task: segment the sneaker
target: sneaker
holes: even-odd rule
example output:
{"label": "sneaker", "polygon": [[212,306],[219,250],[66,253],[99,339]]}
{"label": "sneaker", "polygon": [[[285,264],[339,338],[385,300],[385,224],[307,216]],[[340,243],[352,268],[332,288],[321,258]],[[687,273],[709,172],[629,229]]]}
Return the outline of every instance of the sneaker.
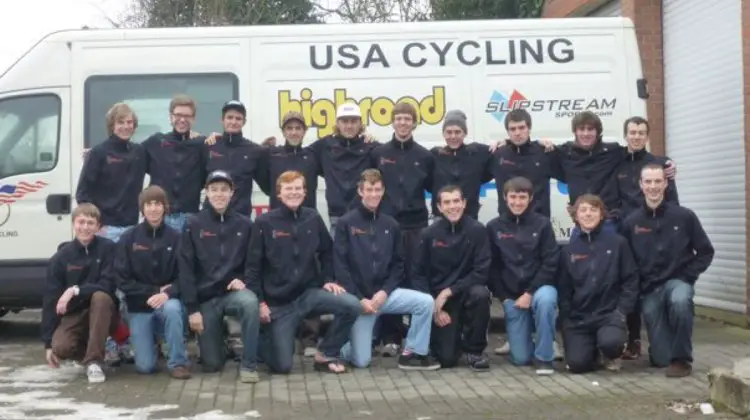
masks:
{"label": "sneaker", "polygon": [[170,376],[173,378],[182,380],[186,380],[190,378],[191,376],[190,372],[186,367],[182,366],[178,366],[176,367],[170,371]]}
{"label": "sneaker", "polygon": [[317,353],[317,348],[315,347],[305,347],[303,353],[304,357],[309,358],[314,357]]}
{"label": "sneaker", "polygon": [[553,344],[554,360],[563,360],[564,358],[564,353],[561,347],[556,340],[555,342],[554,340]]}
{"label": "sneaker", "polygon": [[536,374],[540,376],[546,376],[553,375],[555,371],[554,370],[554,365],[550,362],[544,362],[537,360],[534,362]]}
{"label": "sneaker", "polygon": [[110,336],[105,343],[105,363],[111,366],[118,366],[121,362],[121,358],[119,350],[116,342]]}
{"label": "sneaker", "polygon": [[135,360],[135,353],[129,339],[126,342],[118,346],[119,357],[121,361],[127,364],[133,364]]}
{"label": "sneaker", "polygon": [[616,372],[620,371],[622,365],[621,360],[620,358],[614,359],[609,359],[603,356],[602,355],[601,362],[603,368],[607,370],[612,372]]}
{"label": "sneaker", "polygon": [[489,363],[489,359],[483,354],[466,354],[466,360],[471,369],[475,371],[486,371],[490,369]]}
{"label": "sneaker", "polygon": [[412,353],[400,355],[398,359],[398,367],[403,370],[437,370],[442,366],[430,356],[423,356]]}
{"label": "sneaker", "polygon": [[242,383],[257,383],[261,380],[260,379],[258,372],[254,370],[251,370],[241,369],[239,374],[239,378]]}
{"label": "sneaker", "polygon": [[96,363],[92,363],[88,365],[86,374],[87,374],[89,384],[90,383],[100,383],[105,381],[106,377],[100,365]]}
{"label": "sneaker", "polygon": [[509,342],[505,342],[501,347],[495,349],[494,351],[496,355],[508,355],[510,352]]}
{"label": "sneaker", "polygon": [[666,377],[671,378],[680,378],[685,377],[691,375],[692,371],[692,367],[690,363],[678,361],[673,361],[667,368],[665,372]]}
{"label": "sneaker", "polygon": [[384,345],[381,351],[382,358],[383,357],[397,357],[399,353],[399,347],[397,344],[393,343],[389,343],[389,344]]}
{"label": "sneaker", "polygon": [[627,360],[636,360],[640,359],[641,355],[641,340],[635,340],[628,344],[623,354],[622,359]]}

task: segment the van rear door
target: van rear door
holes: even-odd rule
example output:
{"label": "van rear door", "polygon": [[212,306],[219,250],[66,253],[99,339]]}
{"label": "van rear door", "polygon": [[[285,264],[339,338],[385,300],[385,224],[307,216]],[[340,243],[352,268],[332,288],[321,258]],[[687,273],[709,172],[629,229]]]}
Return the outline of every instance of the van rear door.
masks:
{"label": "van rear door", "polygon": [[0,307],[27,306],[39,306],[46,271],[47,261],[55,252],[60,243],[71,240],[72,234],[70,218],[72,187],[70,172],[69,105],[69,88],[46,88],[0,95],[0,256]]}

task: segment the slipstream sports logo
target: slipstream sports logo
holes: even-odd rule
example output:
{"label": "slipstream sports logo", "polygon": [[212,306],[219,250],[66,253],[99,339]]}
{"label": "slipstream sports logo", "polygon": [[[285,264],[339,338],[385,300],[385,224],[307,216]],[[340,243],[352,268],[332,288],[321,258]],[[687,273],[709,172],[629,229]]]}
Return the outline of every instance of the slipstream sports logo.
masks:
{"label": "slipstream sports logo", "polygon": [[554,99],[530,99],[518,90],[514,89],[508,96],[495,89],[485,107],[485,112],[493,116],[498,122],[503,123],[506,113],[513,109],[525,109],[531,113],[552,113],[555,118],[570,118],[583,111],[591,111],[601,117],[613,116],[616,108],[616,97],[574,97]]}

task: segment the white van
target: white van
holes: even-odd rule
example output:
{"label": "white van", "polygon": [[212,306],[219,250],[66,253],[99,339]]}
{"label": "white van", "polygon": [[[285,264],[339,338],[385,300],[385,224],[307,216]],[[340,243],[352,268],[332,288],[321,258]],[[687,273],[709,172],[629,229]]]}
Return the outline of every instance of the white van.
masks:
{"label": "white van", "polygon": [[[39,307],[47,261],[61,242],[72,239],[70,215],[84,150],[106,139],[104,115],[113,102],[125,101],[135,109],[140,121],[135,137],[140,142],[156,131],[169,131],[168,103],[175,94],[186,93],[198,101],[197,131],[220,131],[220,106],[232,97],[245,102],[249,113],[245,136],[257,141],[279,133],[280,117],[289,110],[302,111],[311,126],[306,143],[333,132],[335,107],[348,100],[360,104],[369,132],[385,142],[391,137],[391,109],[396,102],[409,102],[419,109],[419,124],[414,137],[426,147],[442,146],[441,125],[447,110],[462,109],[469,117],[469,139],[488,142],[506,138],[502,119],[511,106],[526,107],[533,116],[532,136],[560,142],[571,139],[570,118],[578,112],[589,109],[602,117],[606,140],[622,140],[621,123],[630,115],[646,115],[646,91],[633,24],[620,18],[581,18],[345,25],[341,24],[207,28],[63,31],[46,36],[0,77],[0,308]],[[559,239],[564,240],[572,224],[565,212],[566,194],[564,186],[552,187],[553,217]],[[483,189],[481,220],[486,222],[496,215],[497,197],[493,183]],[[260,212],[268,201],[259,188],[255,198]],[[327,215],[322,191],[319,212]]]}

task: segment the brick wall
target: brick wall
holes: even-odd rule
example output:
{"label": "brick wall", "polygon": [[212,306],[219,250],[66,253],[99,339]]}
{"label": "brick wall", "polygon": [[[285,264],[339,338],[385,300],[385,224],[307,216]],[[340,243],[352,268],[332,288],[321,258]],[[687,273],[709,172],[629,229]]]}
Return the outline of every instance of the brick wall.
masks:
{"label": "brick wall", "polygon": [[[661,22],[662,11],[661,6],[661,0],[621,0],[622,15],[629,18],[635,23],[637,40],[639,45],[644,76],[648,82],[650,96],[647,102],[647,110],[651,128],[651,149],[653,153],[660,155],[665,154],[664,103],[663,57],[662,27]],[[607,0],[547,0],[543,12],[543,17],[558,17],[583,16],[604,4]]]}

